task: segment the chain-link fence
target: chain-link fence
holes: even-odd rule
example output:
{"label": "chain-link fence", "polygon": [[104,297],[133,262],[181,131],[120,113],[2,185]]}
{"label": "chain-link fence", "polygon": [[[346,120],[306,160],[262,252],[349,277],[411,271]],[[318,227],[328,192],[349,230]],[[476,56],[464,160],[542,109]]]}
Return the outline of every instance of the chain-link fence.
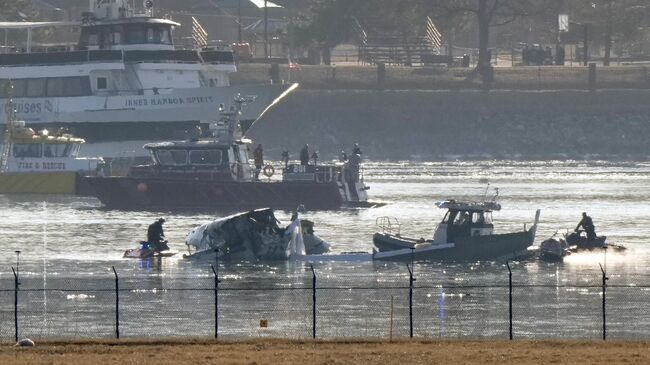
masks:
{"label": "chain-link fence", "polygon": [[497,282],[478,285],[436,280],[434,275],[424,274],[419,277],[408,267],[402,272],[338,275],[313,269],[287,280],[257,280],[255,285],[228,277],[219,279],[217,271],[208,268],[204,274],[191,278],[160,275],[125,277],[116,272],[111,276],[74,278],[51,275],[46,278],[15,274],[2,276],[0,283],[0,340],[7,341],[28,337],[33,339],[166,337],[273,338],[392,338],[531,339],[554,338],[591,339],[650,339],[650,286],[608,283],[605,273],[578,284],[559,282],[549,284],[519,277],[513,281],[506,270]]}

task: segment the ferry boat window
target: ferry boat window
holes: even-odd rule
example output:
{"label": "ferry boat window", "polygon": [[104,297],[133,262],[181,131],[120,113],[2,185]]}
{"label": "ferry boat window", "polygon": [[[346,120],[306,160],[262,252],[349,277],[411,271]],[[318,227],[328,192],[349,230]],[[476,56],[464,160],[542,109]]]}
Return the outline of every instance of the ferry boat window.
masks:
{"label": "ferry boat window", "polygon": [[154,29],[152,28],[148,28],[147,31],[147,43],[153,43],[157,42],[157,39],[154,38]]}
{"label": "ferry boat window", "polygon": [[46,78],[35,78],[33,79],[27,79],[27,83],[26,97],[41,97],[45,95],[46,87]]}
{"label": "ferry boat window", "polygon": [[190,163],[198,165],[220,165],[222,162],[222,150],[194,150],[190,152]]}
{"label": "ferry boat window", "polygon": [[63,83],[63,78],[48,78],[47,83],[47,96],[62,96],[64,88]]}
{"label": "ferry boat window", "polygon": [[163,44],[171,44],[171,38],[170,33],[171,33],[169,29],[164,27],[159,27],[158,30],[159,38],[159,42]]}
{"label": "ferry boat window", "polygon": [[44,157],[53,158],[59,158],[68,156],[72,148],[72,144],[46,144],[44,150]]}
{"label": "ferry boat window", "polygon": [[89,35],[88,33],[86,44],[88,46],[97,46],[98,44],[98,38],[99,40],[98,34],[94,33],[90,33]]}
{"label": "ferry boat window", "polygon": [[64,96],[77,96],[90,95],[90,82],[89,77],[85,76],[80,77],[69,77],[63,78],[64,86]]}
{"label": "ferry boat window", "polygon": [[183,165],[187,164],[187,152],[184,150],[155,150],[155,155],[160,165]]}
{"label": "ferry boat window", "polygon": [[126,29],[126,42],[130,44],[142,44],[146,42],[146,34],[145,29],[143,25],[129,25]]}
{"label": "ferry boat window", "polygon": [[122,35],[123,31],[121,26],[114,26],[111,31],[111,40],[112,44],[117,45],[122,44]]}
{"label": "ferry boat window", "polygon": [[107,89],[107,78],[105,77],[98,77],[97,80],[97,89],[99,90],[103,90]]}
{"label": "ferry boat window", "polygon": [[14,96],[17,97],[25,97],[26,95],[27,88],[26,87],[26,80],[24,79],[15,79],[17,80],[13,80],[14,88]]}
{"label": "ferry boat window", "polygon": [[14,157],[19,158],[38,158],[42,157],[42,145],[33,143],[18,143],[13,145],[13,151]]}

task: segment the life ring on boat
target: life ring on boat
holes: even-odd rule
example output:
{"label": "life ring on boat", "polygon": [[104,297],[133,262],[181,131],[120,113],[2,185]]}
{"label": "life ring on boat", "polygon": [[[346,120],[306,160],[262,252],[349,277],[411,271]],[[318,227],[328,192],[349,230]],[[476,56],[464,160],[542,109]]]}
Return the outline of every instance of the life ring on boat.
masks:
{"label": "life ring on boat", "polygon": [[264,166],[263,171],[264,176],[265,176],[268,178],[272,177],[274,174],[275,170],[273,166],[269,164],[269,165]]}

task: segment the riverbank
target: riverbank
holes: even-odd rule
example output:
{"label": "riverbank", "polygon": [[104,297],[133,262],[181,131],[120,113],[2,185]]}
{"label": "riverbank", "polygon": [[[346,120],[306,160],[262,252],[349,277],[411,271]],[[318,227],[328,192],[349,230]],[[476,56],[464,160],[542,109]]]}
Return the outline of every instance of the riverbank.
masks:
{"label": "riverbank", "polygon": [[366,157],[375,160],[408,160],[441,161],[453,159],[485,160],[498,159],[535,160],[647,160],[650,153],[647,148],[650,132],[650,90],[606,90],[592,91],[564,90],[544,91],[498,90],[488,92],[467,90],[457,91],[407,90],[402,91],[360,90],[319,90],[299,89],[263,117],[247,135],[265,146],[265,155],[270,159],[279,159],[283,150],[289,150],[294,159],[305,142],[319,152],[321,159],[335,158],[343,149],[350,151],[354,143],[359,143]]}
{"label": "riverbank", "polygon": [[53,342],[37,343],[36,348],[19,348],[8,345],[0,347],[0,364],[64,364],[68,365],[85,364],[212,364],[313,364],[385,364],[502,364],[506,363],[529,364],[610,364],[614,363],[645,364],[650,361],[650,342],[554,341],[405,341],[390,342],[338,341],[299,341],[265,340],[238,342],[217,342],[201,340],[155,341],[133,341],[74,342]]}
{"label": "riverbank", "polygon": [[[384,82],[380,84],[378,78],[377,65],[360,65],[350,64],[333,66],[317,65],[303,65],[298,69],[289,70],[288,65],[282,63],[279,67],[279,77],[283,82],[299,82],[303,89],[325,90],[380,89],[409,90],[419,89],[424,90],[475,90],[483,88],[480,78],[467,77],[473,72],[472,68],[449,68],[442,66],[407,67],[399,66],[387,66]],[[585,90],[590,88],[588,67],[576,66],[533,66],[499,67],[494,68],[494,82],[491,88],[498,90],[561,90],[572,89]],[[650,88],[650,66],[640,65],[597,67],[594,87],[600,89],[643,89]],[[231,84],[256,84],[270,81],[270,64],[249,64],[243,63],[238,65],[238,72],[231,76]]]}

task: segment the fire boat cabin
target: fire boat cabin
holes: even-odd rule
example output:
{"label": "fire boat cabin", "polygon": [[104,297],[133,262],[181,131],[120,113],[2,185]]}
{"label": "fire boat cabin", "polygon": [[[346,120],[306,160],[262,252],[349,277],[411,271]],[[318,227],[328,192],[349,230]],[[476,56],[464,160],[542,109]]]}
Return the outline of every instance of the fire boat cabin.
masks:
{"label": "fire boat cabin", "polygon": [[252,141],[246,139],[236,140],[231,144],[221,143],[217,140],[205,139],[207,140],[151,143],[144,146],[151,153],[152,163],[147,165],[132,167],[128,175],[134,177],[152,177],[202,180],[233,181],[253,181],[253,171],[248,161],[248,147]]}

